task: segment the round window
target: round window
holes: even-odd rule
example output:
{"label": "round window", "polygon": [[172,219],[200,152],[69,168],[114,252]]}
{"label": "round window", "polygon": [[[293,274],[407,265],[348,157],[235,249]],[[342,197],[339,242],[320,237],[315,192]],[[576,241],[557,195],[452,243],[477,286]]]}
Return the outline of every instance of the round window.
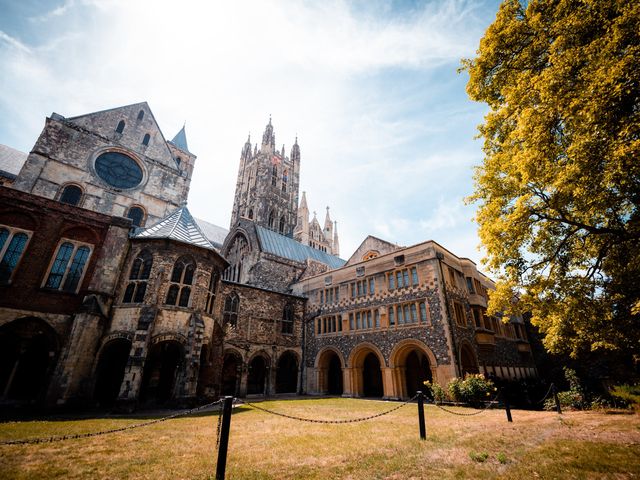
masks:
{"label": "round window", "polygon": [[99,177],[113,187],[121,189],[133,188],[139,185],[143,178],[143,172],[139,165],[131,158],[118,152],[107,152],[98,156],[95,161],[95,170]]}

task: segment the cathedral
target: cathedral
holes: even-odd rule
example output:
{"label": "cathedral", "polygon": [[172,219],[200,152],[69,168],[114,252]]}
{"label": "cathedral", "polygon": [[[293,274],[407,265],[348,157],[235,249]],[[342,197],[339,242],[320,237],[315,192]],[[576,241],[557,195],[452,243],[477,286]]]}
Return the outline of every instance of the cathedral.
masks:
{"label": "cathedral", "polygon": [[425,379],[445,384],[452,378],[475,372],[514,380],[537,375],[522,318],[500,319],[486,315],[487,300],[493,284],[470,260],[459,257],[434,241],[403,247],[369,235],[347,260],[340,257],[337,223],[331,219],[328,206],[323,224],[309,211],[305,191],[298,195],[302,160],[297,137],[289,153],[277,147],[271,118],[258,145],[249,138],[242,148],[229,230],[192,216],[186,203],[197,156],[189,150],[184,126],[170,141],[166,139],[146,102],[73,117],[51,114],[29,155],[0,144],[0,404],[5,408],[115,408],[129,411],[144,407],[193,405],[223,395],[262,397],[282,394],[335,395],[403,399],[412,396]]}

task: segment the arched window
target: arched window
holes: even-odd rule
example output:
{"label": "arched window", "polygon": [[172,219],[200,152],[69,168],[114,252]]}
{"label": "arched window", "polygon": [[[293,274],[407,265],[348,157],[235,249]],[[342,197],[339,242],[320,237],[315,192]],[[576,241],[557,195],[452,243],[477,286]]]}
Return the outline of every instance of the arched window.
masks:
{"label": "arched window", "polygon": [[253,219],[254,214],[253,213],[253,209],[249,209],[248,216],[249,219]]}
{"label": "arched window", "polygon": [[207,300],[205,308],[206,314],[207,312],[210,316],[213,312],[216,292],[219,276],[218,272],[214,269],[211,273],[208,289],[207,296]]}
{"label": "arched window", "polygon": [[285,218],[283,215],[280,219],[279,224],[279,233],[284,234],[285,234]]}
{"label": "arched window", "polygon": [[171,277],[171,284],[169,288],[165,304],[170,305],[177,305],[181,307],[188,307],[192,284],[196,267],[195,262],[187,257],[181,257],[175,262]]}
{"label": "arched window", "polygon": [[282,193],[286,193],[287,189],[288,175],[288,171],[289,170],[285,169],[282,176]]}
{"label": "arched window", "polygon": [[147,134],[145,134],[143,138],[142,143],[144,146],[148,146],[150,140],[150,136],[147,132]]}
{"label": "arched window", "polygon": [[76,185],[68,185],[63,187],[59,200],[60,202],[75,206],[79,205],[83,192],[81,188]]}
{"label": "arched window", "polygon": [[123,299],[123,303],[143,303],[145,295],[153,261],[153,257],[149,251],[143,250],[138,255],[133,262],[130,270],[129,281]]}
{"label": "arched window", "polygon": [[181,165],[181,161],[182,161],[181,157],[177,156],[175,160],[178,167]]}
{"label": "arched window", "polygon": [[272,186],[274,186],[274,188],[277,184],[278,176],[277,165],[273,165],[272,168]]}
{"label": "arched window", "polygon": [[91,251],[88,246],[69,241],[65,241],[59,246],[44,287],[74,293],[77,291],[84,273],[84,268],[88,261]]}
{"label": "arched window", "polygon": [[223,321],[225,324],[229,324],[233,326],[237,325],[238,312],[239,308],[239,298],[237,294],[233,293],[226,297],[224,306],[223,317]]}
{"label": "arched window", "polygon": [[127,213],[127,218],[131,219],[134,226],[139,227],[143,226],[144,222],[145,214],[144,210],[140,207],[134,206],[130,207]]}
{"label": "arched window", "polygon": [[293,325],[294,319],[293,306],[290,304],[286,304],[283,311],[282,324],[282,328],[281,330],[283,334],[293,334]]}
{"label": "arched window", "polygon": [[275,213],[273,210],[269,213],[268,222],[268,226],[271,230],[272,229],[274,228],[275,218]]}
{"label": "arched window", "polygon": [[236,282],[242,282],[242,268],[244,260],[250,251],[250,247],[245,236],[241,234],[237,234],[230,244],[225,256],[231,265],[225,270],[224,276],[225,280]]}
{"label": "arched window", "polygon": [[123,120],[121,120],[118,124],[116,128],[116,133],[123,133],[123,131],[125,127],[125,121]]}
{"label": "arched window", "polygon": [[9,283],[16,267],[25,249],[30,235],[27,232],[0,227],[0,284],[4,285]]}
{"label": "arched window", "polygon": [[139,121],[143,119],[144,117],[144,111],[142,110],[140,110],[138,114],[137,119]]}

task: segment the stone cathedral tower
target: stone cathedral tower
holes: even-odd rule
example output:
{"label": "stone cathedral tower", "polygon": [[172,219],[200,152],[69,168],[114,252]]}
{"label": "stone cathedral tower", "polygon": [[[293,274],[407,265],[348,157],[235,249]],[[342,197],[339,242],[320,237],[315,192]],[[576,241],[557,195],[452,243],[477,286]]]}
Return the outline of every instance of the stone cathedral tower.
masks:
{"label": "stone cathedral tower", "polygon": [[235,228],[241,218],[250,220],[257,224],[287,236],[292,236],[296,225],[299,184],[300,160],[300,149],[296,139],[290,153],[290,157],[286,157],[284,144],[281,151],[276,150],[274,130],[270,118],[262,138],[262,142],[259,149],[257,143],[253,148],[249,137],[242,150],[230,227]]}

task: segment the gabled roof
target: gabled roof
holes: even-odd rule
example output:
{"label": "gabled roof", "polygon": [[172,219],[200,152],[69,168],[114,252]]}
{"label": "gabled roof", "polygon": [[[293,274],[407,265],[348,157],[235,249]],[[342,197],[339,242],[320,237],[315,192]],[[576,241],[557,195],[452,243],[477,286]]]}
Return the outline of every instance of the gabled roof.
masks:
{"label": "gabled roof", "polygon": [[225,239],[229,232],[229,230],[201,219],[193,217],[194,219],[202,231],[210,242],[217,248],[221,248],[223,244]]}
{"label": "gabled roof", "polygon": [[377,251],[379,255],[383,255],[404,248],[392,243],[369,234],[347,261],[346,264],[351,265],[362,261],[362,256],[369,251]]}
{"label": "gabled roof", "polygon": [[177,147],[186,152],[189,152],[187,142],[185,128],[184,124],[181,129],[174,137],[170,142]]}
{"label": "gabled roof", "polygon": [[339,268],[345,264],[344,260],[306,245],[304,245],[290,237],[285,236],[261,226],[255,225],[256,231],[262,250],[262,251],[285,258],[302,263],[309,259],[320,262],[326,265],[331,269]]}
{"label": "gabled roof", "polygon": [[214,245],[209,241],[200,228],[198,224],[191,215],[186,206],[183,206],[158,223],[151,227],[144,229],[133,234],[131,238],[169,239],[184,243],[193,245],[211,250],[215,250]]}
{"label": "gabled roof", "polygon": [[27,154],[4,145],[0,144],[0,176],[7,178],[15,179],[19,173],[29,154]]}

